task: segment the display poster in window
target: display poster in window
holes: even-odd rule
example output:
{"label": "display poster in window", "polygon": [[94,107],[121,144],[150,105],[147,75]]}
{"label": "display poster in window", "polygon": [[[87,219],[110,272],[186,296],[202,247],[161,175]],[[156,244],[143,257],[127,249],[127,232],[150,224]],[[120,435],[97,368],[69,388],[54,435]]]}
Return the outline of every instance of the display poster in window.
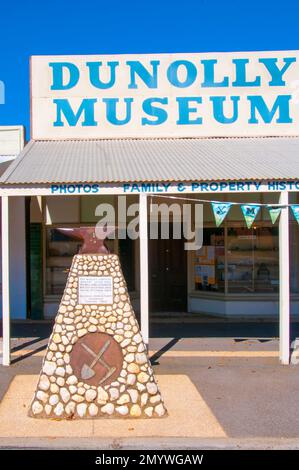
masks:
{"label": "display poster in window", "polygon": [[195,282],[203,285],[204,286],[213,285],[216,283],[215,274],[215,266],[213,265],[201,265],[197,264],[196,266],[195,264]]}
{"label": "display poster in window", "polygon": [[215,274],[215,246],[208,245],[201,247],[201,249],[197,251],[197,254],[195,262],[195,282],[204,285],[202,286],[215,285],[216,281]]}

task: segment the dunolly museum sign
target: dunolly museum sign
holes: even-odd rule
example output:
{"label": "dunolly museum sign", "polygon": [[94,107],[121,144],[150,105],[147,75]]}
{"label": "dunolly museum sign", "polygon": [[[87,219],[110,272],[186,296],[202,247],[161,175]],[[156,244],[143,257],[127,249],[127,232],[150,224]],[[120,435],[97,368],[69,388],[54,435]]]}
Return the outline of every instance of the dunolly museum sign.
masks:
{"label": "dunolly museum sign", "polygon": [[298,135],[299,121],[299,74],[298,51],[269,52],[208,53],[123,55],[57,56],[34,56],[31,60],[32,139],[54,139],[67,138],[74,139],[112,138],[189,137],[270,136]]}

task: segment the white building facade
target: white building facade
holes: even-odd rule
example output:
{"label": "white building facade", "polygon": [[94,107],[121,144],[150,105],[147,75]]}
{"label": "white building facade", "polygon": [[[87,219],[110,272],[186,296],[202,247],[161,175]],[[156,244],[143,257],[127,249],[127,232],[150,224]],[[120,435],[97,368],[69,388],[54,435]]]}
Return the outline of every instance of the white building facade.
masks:
{"label": "white building facade", "polygon": [[[138,205],[140,238],[136,240],[120,237],[109,241],[110,248],[119,254],[132,300],[139,311],[143,337],[147,341],[150,314],[167,312],[189,312],[195,315],[204,313],[221,316],[276,318],[280,320],[280,360],[285,364],[289,363],[290,317],[299,313],[298,226],[290,208],[298,203],[299,180],[299,114],[294,86],[299,58],[297,51],[250,53],[101,56],[33,57],[31,63],[32,134],[30,142],[1,178],[3,238],[3,284],[4,364],[10,364],[9,339],[10,318],[49,318],[55,315],[72,257],[78,250],[78,241],[63,237],[57,228],[94,225],[98,220],[97,206],[109,203],[119,212],[119,197]],[[155,202],[203,207],[203,249],[185,251],[183,239],[149,239],[150,216]],[[11,262],[16,254],[12,241],[19,225],[23,235],[19,256],[26,259],[18,300],[22,307],[16,309],[12,303],[16,277]],[[233,204],[222,225],[216,225],[211,202]],[[241,205],[259,206],[259,211],[250,229],[245,223]],[[125,221],[117,219],[118,229],[126,230],[133,217],[130,213]],[[273,224],[268,210],[273,207],[280,208],[280,216]],[[18,219],[10,218],[20,200]],[[171,213],[171,231],[177,221]]]}

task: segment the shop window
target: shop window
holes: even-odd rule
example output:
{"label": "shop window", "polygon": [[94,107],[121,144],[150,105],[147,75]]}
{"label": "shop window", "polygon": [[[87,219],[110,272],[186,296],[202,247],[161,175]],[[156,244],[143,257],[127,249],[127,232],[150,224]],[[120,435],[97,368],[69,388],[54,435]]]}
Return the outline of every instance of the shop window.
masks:
{"label": "shop window", "polygon": [[195,257],[194,271],[195,281],[195,290],[213,291],[224,292],[225,272],[224,245],[224,232],[223,228],[217,228],[211,229],[206,227],[203,231],[203,245],[201,249],[196,252]]}
{"label": "shop window", "polygon": [[299,228],[297,222],[292,222],[290,225],[290,287],[291,293],[299,293]]}
{"label": "shop window", "polygon": [[79,241],[63,234],[54,228],[47,228],[46,231],[46,294],[51,295],[62,295],[66,283],[67,277],[72,261],[74,255],[78,253],[81,245]]}
{"label": "shop window", "polygon": [[277,292],[279,288],[279,261],[278,238],[278,231],[277,227],[254,227],[250,229],[243,227],[237,227],[233,228],[228,228],[227,237],[227,267],[228,293],[270,293]]}
{"label": "shop window", "polygon": [[[81,246],[81,242],[63,234],[56,228],[51,227],[46,229],[46,287],[46,295],[62,296],[64,290],[69,270],[72,262],[73,256],[79,252]],[[123,271],[129,290],[134,290],[134,246],[133,241],[129,239],[119,240],[119,253]],[[107,239],[105,242],[110,251],[114,251],[114,239]]]}

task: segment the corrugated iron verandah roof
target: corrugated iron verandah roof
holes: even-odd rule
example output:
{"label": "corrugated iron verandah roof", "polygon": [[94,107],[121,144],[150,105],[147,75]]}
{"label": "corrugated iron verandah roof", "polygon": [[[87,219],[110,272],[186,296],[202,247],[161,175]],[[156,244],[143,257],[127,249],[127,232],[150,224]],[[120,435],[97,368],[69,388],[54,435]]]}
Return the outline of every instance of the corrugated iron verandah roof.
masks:
{"label": "corrugated iron verandah roof", "polygon": [[27,185],[61,183],[103,183],[183,181],[266,180],[272,179],[286,180],[299,178],[299,137],[271,138],[206,138],[162,139],[126,139],[92,140],[36,141],[31,141],[0,178],[0,185]]}

